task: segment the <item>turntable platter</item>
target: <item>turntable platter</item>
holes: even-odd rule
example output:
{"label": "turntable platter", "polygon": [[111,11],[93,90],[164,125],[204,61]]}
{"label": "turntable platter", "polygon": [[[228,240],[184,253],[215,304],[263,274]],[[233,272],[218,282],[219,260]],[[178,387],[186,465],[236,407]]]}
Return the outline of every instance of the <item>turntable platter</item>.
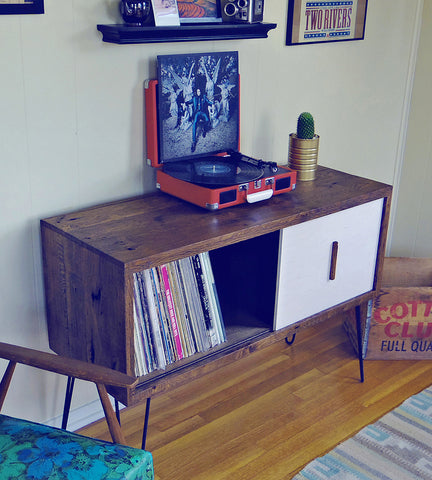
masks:
{"label": "turntable platter", "polygon": [[169,175],[175,178],[192,183],[209,187],[220,187],[250,182],[258,179],[263,176],[263,169],[259,167],[241,160],[236,160],[230,157],[225,157],[214,156],[196,160],[186,160],[175,162],[171,162],[164,165],[164,172]]}

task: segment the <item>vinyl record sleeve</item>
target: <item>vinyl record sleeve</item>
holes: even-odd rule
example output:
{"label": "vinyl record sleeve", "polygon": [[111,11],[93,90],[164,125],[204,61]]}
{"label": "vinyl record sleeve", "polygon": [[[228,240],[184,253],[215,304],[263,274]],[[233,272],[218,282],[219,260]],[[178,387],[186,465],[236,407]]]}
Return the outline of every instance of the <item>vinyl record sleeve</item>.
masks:
{"label": "vinyl record sleeve", "polygon": [[239,137],[239,84],[238,51],[192,54],[170,55],[158,56],[158,95],[157,99],[158,119],[159,163],[165,163],[178,160],[197,158],[238,149]]}

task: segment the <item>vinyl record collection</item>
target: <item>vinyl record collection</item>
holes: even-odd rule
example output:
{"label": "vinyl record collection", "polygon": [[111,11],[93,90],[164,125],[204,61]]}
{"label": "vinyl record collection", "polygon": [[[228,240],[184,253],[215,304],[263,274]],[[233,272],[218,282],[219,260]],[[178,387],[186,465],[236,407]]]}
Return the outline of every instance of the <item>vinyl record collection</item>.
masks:
{"label": "vinyl record collection", "polygon": [[226,336],[209,254],[206,252],[149,269],[134,274],[134,290],[135,368],[137,376],[145,375],[196,353],[204,352],[226,341]]}

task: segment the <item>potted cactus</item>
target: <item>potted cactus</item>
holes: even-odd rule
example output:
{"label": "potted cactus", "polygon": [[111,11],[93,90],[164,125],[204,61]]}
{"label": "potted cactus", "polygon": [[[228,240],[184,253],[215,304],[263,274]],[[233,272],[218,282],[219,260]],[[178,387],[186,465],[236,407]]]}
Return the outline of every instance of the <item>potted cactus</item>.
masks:
{"label": "potted cactus", "polygon": [[288,166],[297,172],[297,180],[302,181],[307,181],[314,180],[316,175],[319,141],[319,135],[315,134],[314,117],[308,112],[304,112],[299,115],[297,123],[297,133],[290,133],[289,144]]}

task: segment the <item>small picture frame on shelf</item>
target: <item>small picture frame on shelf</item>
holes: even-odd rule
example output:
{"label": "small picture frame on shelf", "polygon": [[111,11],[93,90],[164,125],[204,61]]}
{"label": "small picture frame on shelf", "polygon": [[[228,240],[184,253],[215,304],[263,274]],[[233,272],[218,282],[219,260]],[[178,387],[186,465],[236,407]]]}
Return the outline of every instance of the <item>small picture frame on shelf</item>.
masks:
{"label": "small picture frame on shelf", "polygon": [[177,0],[151,0],[153,10],[155,26],[180,26],[179,12],[178,11]]}
{"label": "small picture frame on shelf", "polygon": [[359,40],[364,40],[367,5],[367,0],[346,0],[336,1],[324,0],[320,1],[298,0],[289,0],[287,26],[286,45],[291,45],[334,42],[340,41]]}
{"label": "small picture frame on shelf", "polygon": [[44,0],[0,0],[0,14],[44,14]]}
{"label": "small picture frame on shelf", "polygon": [[219,0],[177,0],[179,15],[181,24],[194,23],[210,23],[223,22],[219,11]]}

